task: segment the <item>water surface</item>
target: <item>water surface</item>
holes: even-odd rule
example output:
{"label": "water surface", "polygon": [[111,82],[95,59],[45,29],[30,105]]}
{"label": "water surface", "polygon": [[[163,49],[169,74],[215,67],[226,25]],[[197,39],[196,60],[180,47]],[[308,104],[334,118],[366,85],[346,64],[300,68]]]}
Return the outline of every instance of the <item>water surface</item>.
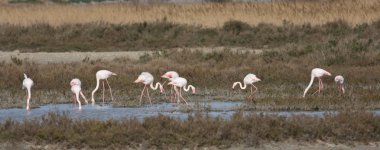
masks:
{"label": "water surface", "polygon": [[[230,119],[239,107],[242,107],[243,103],[239,102],[210,101],[196,104],[190,102],[190,107],[183,105],[174,105],[170,103],[163,103],[138,107],[128,107],[116,108],[109,105],[102,106],[98,105],[82,105],[82,110],[80,110],[72,104],[52,104],[46,105],[27,111],[23,108],[0,109],[0,123],[10,118],[13,120],[22,121],[26,119],[31,119],[38,118],[51,112],[56,112],[60,113],[64,112],[74,119],[89,119],[104,120],[115,119],[117,120],[129,118],[135,118],[142,120],[147,117],[159,116],[160,114],[174,118],[185,119],[190,115],[194,115],[196,111],[185,111],[189,109],[206,109],[207,111],[200,112],[200,114],[212,117],[220,117],[226,119]],[[325,113],[336,113],[333,111],[279,111],[274,112],[266,111],[245,111],[244,114],[247,115],[251,114],[272,115],[284,116],[301,115],[323,117]],[[378,109],[377,111],[373,111],[376,115],[380,115],[380,111]]]}

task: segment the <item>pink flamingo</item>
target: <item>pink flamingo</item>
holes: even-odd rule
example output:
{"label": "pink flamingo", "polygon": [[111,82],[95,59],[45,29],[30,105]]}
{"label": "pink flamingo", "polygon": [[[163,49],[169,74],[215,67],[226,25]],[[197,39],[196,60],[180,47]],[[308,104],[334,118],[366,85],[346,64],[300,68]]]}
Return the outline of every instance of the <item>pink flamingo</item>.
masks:
{"label": "pink flamingo", "polygon": [[151,99],[149,93],[149,88],[146,88],[146,86],[150,85],[150,88],[154,90],[156,90],[158,87],[159,85],[160,91],[162,94],[164,91],[162,84],[158,82],[157,82],[154,87],[153,81],[154,83],[154,79],[153,75],[148,72],[142,72],[139,76],[134,82],[137,83],[143,83],[144,85],[144,87],[141,93],[140,100],[140,104],[141,106],[142,99],[145,89],[146,89],[147,96],[149,100],[151,105],[152,105]]}
{"label": "pink flamingo", "polygon": [[88,104],[88,102],[86,98],[82,92],[81,87],[81,81],[79,79],[76,78],[72,79],[70,83],[71,87],[71,90],[75,95],[77,103],[78,101],[79,109],[81,109],[81,104],[80,100],[79,95],[81,95],[83,99],[84,99],[86,104]]}
{"label": "pink flamingo", "polygon": [[[188,104],[186,100],[184,99],[186,98],[183,98],[182,94],[181,90],[182,92],[181,88],[183,88],[186,92],[190,90],[191,87],[193,95],[195,92],[195,87],[191,85],[188,85],[186,88],[187,82],[187,80],[186,79],[181,77],[176,77],[178,78],[174,78],[171,82],[167,83],[170,85],[173,85],[178,99],[177,100],[178,103],[180,101],[180,97],[183,101],[185,101],[186,104]],[[179,92],[177,88],[177,86],[179,88]]]}
{"label": "pink flamingo", "polygon": [[344,77],[341,75],[337,75],[334,79],[334,80],[337,84],[339,93],[340,92],[342,92],[342,96],[345,92],[345,90],[343,85],[344,83]]}
{"label": "pink flamingo", "polygon": [[[243,87],[241,82],[234,82],[232,88],[233,90],[236,85],[239,85],[241,89],[246,89],[246,88],[248,84],[251,85],[251,90],[250,95],[247,97],[248,99],[254,96],[252,95],[259,89],[252,83],[255,83],[260,81],[262,80],[258,78],[255,74],[250,73],[248,74],[244,77],[243,82],[244,86]],[[255,91],[253,91],[253,88],[255,88]]]}
{"label": "pink flamingo", "polygon": [[320,93],[320,92],[323,88],[323,83],[321,78],[326,75],[329,76],[331,76],[331,73],[327,72],[327,71],[320,68],[314,68],[313,70],[312,68],[311,75],[311,79],[309,84],[305,90],[303,96],[304,98],[311,85],[313,84],[314,78],[318,78],[319,83],[318,90],[312,94],[318,93],[316,92]]}
{"label": "pink flamingo", "polygon": [[94,93],[98,90],[99,86],[99,81],[102,80],[103,80],[103,104],[104,102],[104,91],[105,89],[104,84],[104,80],[105,80],[109,88],[112,101],[113,101],[114,98],[113,97],[111,88],[107,79],[108,78],[112,75],[116,76],[117,74],[114,73],[110,71],[106,70],[101,70],[97,71],[96,75],[96,79],[97,81],[95,89],[92,92],[92,99],[91,99],[93,106],[95,102],[94,97]]}
{"label": "pink flamingo", "polygon": [[27,96],[27,100],[26,98],[27,103],[26,110],[30,110],[30,109],[29,105],[30,107],[31,92],[31,88],[34,84],[33,80],[30,77],[29,79],[25,73],[24,72],[24,77],[22,89],[26,88]]}
{"label": "pink flamingo", "polygon": [[[177,72],[173,71],[169,71],[167,72],[163,75],[161,77],[169,80],[170,81],[174,80],[174,79],[179,77],[179,74]],[[170,101],[174,103],[177,95],[175,93],[174,96],[173,100],[172,98],[172,92],[173,94],[174,85],[172,85],[171,88],[169,97]],[[162,84],[164,85],[166,82],[166,81]]]}

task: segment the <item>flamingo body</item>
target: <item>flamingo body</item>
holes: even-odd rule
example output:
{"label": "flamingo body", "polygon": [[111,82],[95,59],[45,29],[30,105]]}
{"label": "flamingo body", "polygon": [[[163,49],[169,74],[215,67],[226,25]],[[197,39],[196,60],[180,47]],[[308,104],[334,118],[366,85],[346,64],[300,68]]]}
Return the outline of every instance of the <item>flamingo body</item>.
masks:
{"label": "flamingo body", "polygon": [[[262,80],[258,78],[255,74],[251,73],[250,73],[246,75],[243,80],[243,86],[241,82],[234,82],[232,88],[234,89],[236,85],[239,85],[241,89],[246,89],[247,87],[247,85],[251,85],[251,92],[249,96],[248,97],[248,98],[252,97],[255,92],[257,91],[257,87],[253,85],[255,84],[254,83],[261,81]],[[255,90],[254,92],[252,88],[255,88]]]}
{"label": "flamingo body", "polygon": [[95,92],[98,90],[99,86],[100,79],[101,80],[103,80],[103,104],[104,102],[104,80],[106,81],[108,86],[110,90],[110,93],[112,101],[113,101],[112,90],[109,84],[107,79],[111,76],[113,75],[116,76],[117,74],[107,70],[99,70],[98,72],[97,70],[96,77],[97,83],[95,88],[92,92],[92,96],[91,100],[93,105],[95,103],[94,96]]}
{"label": "flamingo body", "polygon": [[81,85],[81,81],[79,79],[75,78],[71,80],[70,83],[71,86],[76,85],[82,86]]}
{"label": "flamingo body", "polygon": [[312,94],[315,94],[316,92],[320,93],[320,92],[323,88],[323,83],[321,78],[324,76],[332,76],[330,75],[332,74],[327,71],[323,69],[319,68],[314,68],[313,70],[312,68],[311,75],[311,79],[309,84],[305,90],[303,96],[304,98],[311,85],[313,84],[314,78],[318,78],[319,82],[319,87],[317,91]]}
{"label": "flamingo body", "polygon": [[339,92],[342,92],[343,95],[345,92],[344,85],[343,87],[344,81],[344,77],[341,75],[337,75],[334,79],[334,80],[337,84]]}
{"label": "flamingo body", "polygon": [[140,104],[141,106],[142,98],[145,90],[146,88],[148,98],[150,102],[150,104],[152,104],[149,94],[149,89],[145,87],[149,85],[150,85],[150,88],[154,90],[155,90],[159,87],[160,88],[160,92],[164,92],[162,84],[158,82],[157,82],[154,87],[153,81],[154,83],[154,79],[153,75],[148,72],[142,72],[134,82],[137,83],[143,83],[145,85],[141,93],[140,100]]}
{"label": "flamingo body", "polygon": [[75,78],[71,80],[70,83],[71,87],[71,91],[75,94],[76,101],[78,102],[79,108],[80,110],[81,108],[81,104],[79,96],[80,94],[85,101],[87,105],[88,102],[86,98],[82,92],[81,85],[81,81],[79,79]]}
{"label": "flamingo body", "polygon": [[26,88],[27,94],[27,100],[26,98],[27,103],[26,110],[30,110],[29,103],[30,103],[31,95],[31,88],[34,84],[33,80],[29,78],[28,78],[26,74],[24,74],[24,77],[22,89]]}
{"label": "flamingo body", "polygon": [[[169,80],[170,81],[174,80],[174,79],[179,77],[179,74],[175,71],[169,71],[167,72],[163,75],[161,77]],[[169,93],[169,98],[171,102],[175,103],[175,98],[176,100],[177,96],[174,92],[174,94],[171,93],[173,93],[174,85],[171,85],[170,94]],[[166,81],[162,84],[164,85],[166,82]]]}
{"label": "flamingo body", "polygon": [[[186,92],[190,90],[191,88],[193,95],[195,92],[195,87],[191,85],[187,85],[187,80],[185,78],[181,77],[176,77],[178,78],[175,78],[167,84],[175,86],[174,87],[175,92],[176,90],[176,96],[177,94],[178,98],[177,102],[179,102],[180,97],[187,105],[187,101],[183,98],[181,90],[183,88]],[[178,86],[179,90],[177,88]]]}

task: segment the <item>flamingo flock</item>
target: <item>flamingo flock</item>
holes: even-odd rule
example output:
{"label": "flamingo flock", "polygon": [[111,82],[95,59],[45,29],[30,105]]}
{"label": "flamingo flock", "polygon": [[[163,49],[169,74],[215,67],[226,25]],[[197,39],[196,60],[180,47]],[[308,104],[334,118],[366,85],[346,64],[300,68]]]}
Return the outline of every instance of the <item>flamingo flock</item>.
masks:
{"label": "flamingo flock", "polygon": [[[194,95],[197,89],[192,85],[188,84],[187,78],[180,77],[178,73],[174,71],[169,71],[160,77],[168,79],[168,84],[171,88],[169,98],[171,102],[176,103],[180,103],[181,100],[187,104],[188,104],[187,100],[182,96],[182,89],[186,92],[191,90]],[[141,105],[144,94],[148,99],[151,105],[152,103],[149,92],[149,88],[156,91],[159,87],[161,93],[165,93],[163,86],[167,81],[163,83],[157,82],[154,85],[154,79],[153,75],[148,72],[142,72],[134,82],[135,83],[141,83],[145,85],[141,93],[139,103]],[[100,81],[102,81],[103,89],[103,104],[104,102],[104,95],[105,87],[104,82],[106,82],[108,86],[110,92],[111,100],[114,101],[111,87],[107,79],[112,76],[116,76],[117,74],[107,70],[100,70],[96,72],[96,86],[92,93],[91,101],[93,106],[95,104],[95,100],[94,95],[99,87]],[[247,98],[253,100],[254,95],[259,89],[253,84],[262,80],[255,75],[256,74],[250,73],[244,77],[243,82],[234,82],[232,86],[233,90],[238,84],[241,89],[245,89],[250,85],[250,93]],[[314,68],[311,72],[311,79],[309,84],[304,91],[303,96],[304,98],[311,87],[315,78],[319,79],[318,80],[318,88],[312,95],[317,93],[319,94],[324,87],[322,81],[322,77],[327,76],[331,76],[331,73],[323,69],[319,68]],[[75,78],[70,81],[71,90],[74,94],[74,102],[78,104],[78,109],[81,110],[81,103],[79,95],[83,98],[86,104],[88,104],[88,102],[82,91],[81,86],[81,80]],[[22,85],[22,89],[26,89],[27,94],[26,101],[26,110],[30,110],[31,89],[34,84],[33,80],[24,73],[24,79]],[[334,79],[337,85],[339,93],[344,94],[345,92],[344,85],[344,77],[341,75],[337,75]]]}

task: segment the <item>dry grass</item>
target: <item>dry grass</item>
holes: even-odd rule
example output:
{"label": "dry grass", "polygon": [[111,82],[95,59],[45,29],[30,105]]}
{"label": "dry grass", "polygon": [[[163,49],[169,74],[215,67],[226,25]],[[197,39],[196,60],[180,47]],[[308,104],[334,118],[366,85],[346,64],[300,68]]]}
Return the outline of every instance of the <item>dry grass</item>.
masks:
{"label": "dry grass", "polygon": [[260,23],[268,23],[280,25],[286,20],[295,24],[302,24],[309,23],[312,25],[318,25],[337,20],[343,20],[347,22],[351,25],[355,25],[363,23],[369,23],[380,18],[380,1],[376,0],[335,0],[331,1],[299,1],[264,3],[236,3],[214,4],[170,4],[148,5],[114,4],[78,5],[60,5],[56,4],[42,5],[29,5],[25,4],[11,5],[4,4],[0,5],[0,23],[7,23],[19,25],[30,25],[42,23],[46,23],[53,26],[58,26],[66,24],[71,24],[95,22],[105,22],[113,24],[124,24],[140,22],[155,22],[158,20],[165,20],[176,23],[192,25],[200,25],[206,27],[221,27],[223,23],[232,19],[241,21],[252,25],[256,25]]}

